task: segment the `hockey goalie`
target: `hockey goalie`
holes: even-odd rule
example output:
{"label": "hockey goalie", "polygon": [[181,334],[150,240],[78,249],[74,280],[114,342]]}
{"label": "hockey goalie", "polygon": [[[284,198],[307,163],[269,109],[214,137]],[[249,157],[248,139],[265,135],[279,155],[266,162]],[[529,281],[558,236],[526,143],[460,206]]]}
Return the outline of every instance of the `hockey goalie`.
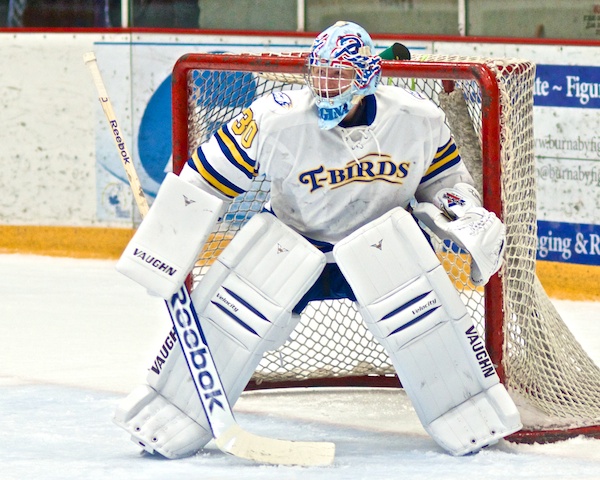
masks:
{"label": "hockey goalie", "polygon": [[[271,182],[270,198],[264,209],[244,225],[191,294],[230,404],[235,404],[266,351],[275,350],[288,339],[309,301],[348,298],[357,304],[367,328],[384,347],[426,431],[445,451],[458,456],[475,452],[522,428],[518,411],[499,379],[456,289],[444,271],[421,226],[425,225],[442,239],[450,239],[471,253],[471,282],[482,286],[501,268],[506,228],[496,215],[484,209],[440,108],[417,93],[380,84],[381,63],[368,32],[352,22],[338,22],[317,36],[308,55],[305,89],[274,93],[258,99],[196,149],[179,176],[169,173],[149,212],[119,260],[117,269],[155,294],[168,299],[181,287],[209,233],[235,197],[248,190],[254,177],[264,174]],[[188,457],[203,448],[213,437],[179,347],[173,347],[161,369],[150,370],[146,384],[135,389],[118,407],[114,419],[144,450],[170,458]]]}

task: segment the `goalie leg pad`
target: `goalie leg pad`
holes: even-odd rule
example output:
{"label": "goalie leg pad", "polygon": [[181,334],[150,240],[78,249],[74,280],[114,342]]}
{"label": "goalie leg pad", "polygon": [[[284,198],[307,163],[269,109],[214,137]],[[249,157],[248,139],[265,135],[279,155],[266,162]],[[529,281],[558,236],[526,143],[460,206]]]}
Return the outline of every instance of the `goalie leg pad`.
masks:
{"label": "goalie leg pad", "polygon": [[[113,421],[127,431],[131,436],[131,440],[149,453],[159,453],[168,459],[175,459],[190,456],[203,447],[212,437],[210,431],[198,423],[149,385],[140,385],[118,405]],[[181,384],[180,396],[189,398],[190,394],[195,394],[195,390],[186,384]],[[198,408],[200,402],[196,399]]]}
{"label": "goalie leg pad", "polygon": [[132,441],[151,454],[158,453],[167,458],[172,459],[190,456],[203,447],[212,437],[210,430],[203,422],[204,413],[174,330],[172,330],[167,338],[170,348],[166,349],[164,345],[147,375],[147,383],[136,388],[117,406],[113,421],[129,433]]}
{"label": "goalie leg pad", "polygon": [[301,236],[282,223],[274,215],[263,213],[254,216],[235,237],[215,262],[192,295],[223,383],[232,404],[237,399],[245,387],[265,351],[277,349],[288,337],[299,319],[292,321],[291,310],[317,279],[326,264],[325,256]]}
{"label": "goalie leg pad", "polygon": [[[275,349],[286,341],[299,320],[299,316],[291,316],[291,310],[316,280],[324,267],[326,257],[303,238],[284,225],[271,214],[257,214],[244,226],[211,267],[192,294],[192,298],[230,403],[234,405],[254,372],[265,351]],[[169,458],[192,455],[211,439],[210,429],[179,345],[175,345],[161,369],[153,368],[148,375],[148,386],[155,394],[142,395],[144,402],[137,401],[135,390],[116,411],[115,422],[129,432],[136,443],[149,445],[147,451],[153,450]]]}
{"label": "goalie leg pad", "polygon": [[117,270],[143,286],[149,291],[168,300],[180,288],[197,258],[200,251],[219,216],[223,202],[216,197],[181,179],[173,173],[168,173],[148,214],[128,244],[116,266]]}
{"label": "goalie leg pad", "polygon": [[361,313],[367,326],[386,350],[411,401],[424,427],[438,443],[452,454],[460,455],[476,451],[521,428],[519,415],[514,404],[501,384],[467,311],[452,283],[411,215],[399,207],[372,222],[338,243],[334,248],[334,257],[356,295]]}

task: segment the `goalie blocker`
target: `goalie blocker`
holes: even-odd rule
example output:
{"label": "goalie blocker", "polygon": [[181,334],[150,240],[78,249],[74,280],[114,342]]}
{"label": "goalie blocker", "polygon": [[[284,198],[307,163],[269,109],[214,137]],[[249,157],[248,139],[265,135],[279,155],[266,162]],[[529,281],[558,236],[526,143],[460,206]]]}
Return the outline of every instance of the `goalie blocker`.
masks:
{"label": "goalie blocker", "polygon": [[340,242],[334,248],[334,257],[357,297],[360,311],[369,329],[386,350],[410,399],[426,431],[445,449],[455,456],[475,452],[522,428],[517,408],[498,378],[483,344],[461,299],[420,229],[410,214],[403,209],[397,208],[362,228]]}
{"label": "goalie blocker", "polygon": [[195,262],[205,242],[217,221],[223,207],[222,200],[183,180],[173,173],[168,173],[160,188],[156,198],[146,217],[128,244],[116,266],[117,270],[146,288],[150,292],[168,300],[178,291]]}

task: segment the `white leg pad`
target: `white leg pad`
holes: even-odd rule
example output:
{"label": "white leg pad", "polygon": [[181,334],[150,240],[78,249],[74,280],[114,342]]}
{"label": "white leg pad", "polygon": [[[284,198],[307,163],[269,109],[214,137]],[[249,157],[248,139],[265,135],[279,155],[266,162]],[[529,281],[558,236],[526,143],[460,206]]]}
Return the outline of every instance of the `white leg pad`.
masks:
{"label": "white leg pad", "polygon": [[519,413],[498,378],[488,355],[458,294],[413,218],[403,209],[398,208],[365,226],[337,244],[334,249],[334,257],[357,297],[361,313],[367,326],[386,350],[411,401],[424,427],[439,444],[455,456],[476,451],[521,428]]}
{"label": "white leg pad", "polygon": [[325,256],[301,236],[282,223],[271,214],[262,213],[254,216],[234,238],[210,269],[192,295],[224,386],[232,404],[238,398],[262,358],[263,352],[278,348],[289,336],[295,327],[299,318],[292,319],[291,310],[314,283],[325,266]]}
{"label": "white leg pad", "polygon": [[[265,351],[277,348],[286,341],[300,318],[291,315],[291,310],[319,276],[325,265],[325,256],[303,238],[269,214],[257,214],[237,234],[191,295],[230,404],[235,404],[260,361]],[[170,459],[193,454],[211,439],[210,429],[178,343],[170,352],[160,371],[156,364],[149,372],[147,390],[135,391],[118,407],[115,421],[132,435],[132,439],[149,451],[155,451]]]}
{"label": "white leg pad", "polygon": [[202,426],[193,420],[181,410],[151,387],[147,385],[140,385],[123,401],[119,405],[114,417],[114,422],[131,434],[131,440],[152,455],[156,452],[170,459],[182,458],[193,454],[204,446],[211,438],[211,434]]}
{"label": "white leg pad", "polygon": [[157,360],[148,371],[147,383],[136,388],[118,404],[113,420],[131,435],[131,440],[151,454],[158,453],[169,459],[183,458],[192,455],[209,442],[212,437],[210,430],[205,424],[205,416],[191,377],[188,372],[186,363],[175,332],[171,331],[157,356]]}

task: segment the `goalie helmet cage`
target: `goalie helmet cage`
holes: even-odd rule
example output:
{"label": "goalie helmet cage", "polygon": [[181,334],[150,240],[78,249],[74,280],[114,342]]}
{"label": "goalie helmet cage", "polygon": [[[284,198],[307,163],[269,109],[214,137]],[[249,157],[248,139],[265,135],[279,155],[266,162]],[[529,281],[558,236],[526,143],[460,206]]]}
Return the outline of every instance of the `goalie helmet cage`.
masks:
{"label": "goalie helmet cage", "polygon": [[[462,155],[483,193],[484,205],[502,218],[507,226],[505,262],[501,270],[482,290],[469,283],[469,256],[453,245],[439,241],[434,242],[439,257],[457,288],[486,344],[499,375],[521,411],[524,429],[510,436],[508,440],[527,442],[554,441],[582,434],[600,437],[600,371],[579,344],[561,319],[536,276],[536,174],[533,147],[533,87],[536,65],[524,60],[427,55],[412,61],[382,61],[383,82],[416,91],[429,97],[443,108]],[[179,59],[173,70],[173,169],[178,174],[195,147],[207,139],[223,124],[249,106],[253,99],[278,91],[304,88],[305,55],[299,53],[269,54],[188,54]],[[333,385],[400,386],[387,355],[363,325],[359,314],[351,301],[310,302],[291,338],[278,351],[266,353],[248,388]],[[269,191],[269,181],[259,176],[248,192],[235,199],[224,218],[206,243],[191,277],[192,288],[245,221],[261,209]]]}

